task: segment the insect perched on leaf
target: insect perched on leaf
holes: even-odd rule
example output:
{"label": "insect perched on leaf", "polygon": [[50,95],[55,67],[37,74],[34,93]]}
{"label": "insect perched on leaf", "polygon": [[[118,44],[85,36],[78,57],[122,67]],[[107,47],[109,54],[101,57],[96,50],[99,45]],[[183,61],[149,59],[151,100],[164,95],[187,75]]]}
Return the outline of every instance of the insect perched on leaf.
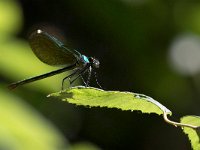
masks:
{"label": "insect perched on leaf", "polygon": [[[43,62],[49,65],[65,65],[65,67],[51,72],[26,79],[10,84],[8,88],[13,89],[21,85],[32,82],[52,76],[66,71],[72,70],[73,72],[62,80],[62,90],[64,86],[64,81],[69,78],[70,85],[77,79],[80,77],[82,78],[85,85],[88,86],[92,71],[93,68],[99,68],[100,63],[99,62],[96,58],[92,57],[88,57],[79,53],[78,51],[69,49],[60,41],[48,33],[41,30],[37,30],[37,31],[32,33],[29,38],[30,48],[31,46],[32,50],[37,57]],[[88,72],[88,77],[87,82],[85,82],[82,76],[85,72]],[[96,79],[97,84],[101,87],[99,84],[97,80]],[[96,72],[94,72],[95,74],[95,78],[96,76]]]}

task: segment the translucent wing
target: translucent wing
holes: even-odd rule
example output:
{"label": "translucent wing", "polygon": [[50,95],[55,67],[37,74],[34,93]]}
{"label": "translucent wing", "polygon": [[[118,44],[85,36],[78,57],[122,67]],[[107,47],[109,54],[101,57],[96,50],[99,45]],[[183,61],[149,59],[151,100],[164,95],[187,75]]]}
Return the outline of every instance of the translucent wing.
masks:
{"label": "translucent wing", "polygon": [[65,47],[64,44],[54,37],[43,31],[39,30],[36,30],[38,31],[32,33],[29,38],[29,42],[33,52],[41,61],[49,65],[60,65],[75,64],[77,60],[77,51],[72,51]]}

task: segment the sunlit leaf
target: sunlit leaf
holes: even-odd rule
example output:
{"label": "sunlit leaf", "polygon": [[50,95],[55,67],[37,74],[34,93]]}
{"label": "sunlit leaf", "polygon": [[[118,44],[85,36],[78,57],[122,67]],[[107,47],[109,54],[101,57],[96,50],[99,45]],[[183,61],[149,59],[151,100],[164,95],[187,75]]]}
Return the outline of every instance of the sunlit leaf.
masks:
{"label": "sunlit leaf", "polygon": [[86,87],[81,86],[77,87],[71,88],[61,92],[51,94],[48,96],[53,96],[73,104],[86,106],[93,107],[98,107],[117,108],[123,110],[128,110],[132,111],[137,110],[141,111],[143,113],[150,113],[163,114],[163,112],[166,112],[167,114],[171,114],[171,111],[157,101],[152,98],[142,94],[138,94],[129,92],[109,91],[103,91],[105,90],[90,87]]}
{"label": "sunlit leaf", "polygon": [[[189,138],[193,149],[196,150],[200,150],[200,128],[194,129],[187,127],[183,127],[183,129],[184,133],[188,135],[188,139]],[[200,126],[200,116],[185,116],[181,118],[181,123],[188,124],[196,126]]]}

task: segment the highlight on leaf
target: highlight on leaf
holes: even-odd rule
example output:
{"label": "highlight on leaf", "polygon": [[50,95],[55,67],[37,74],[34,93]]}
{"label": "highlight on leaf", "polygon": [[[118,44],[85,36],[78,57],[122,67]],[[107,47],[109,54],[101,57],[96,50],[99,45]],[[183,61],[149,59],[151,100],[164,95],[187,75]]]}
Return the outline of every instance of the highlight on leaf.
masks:
{"label": "highlight on leaf", "polygon": [[162,113],[171,114],[171,111],[157,101],[150,97],[142,94],[140,94],[129,92],[111,91],[107,91],[100,89],[91,87],[77,86],[78,87],[73,87],[60,92],[50,94],[48,97],[58,97],[58,98],[73,104],[92,107],[100,107],[115,108],[123,110],[125,110],[136,111],[134,110],[140,111],[143,113],[155,113],[159,115],[164,114]]}
{"label": "highlight on leaf", "polygon": [[196,126],[196,128],[184,127],[182,128],[184,133],[187,134],[192,146],[193,150],[199,150],[200,148],[200,116],[185,116],[181,118],[181,123],[188,124],[192,124],[190,125]]}

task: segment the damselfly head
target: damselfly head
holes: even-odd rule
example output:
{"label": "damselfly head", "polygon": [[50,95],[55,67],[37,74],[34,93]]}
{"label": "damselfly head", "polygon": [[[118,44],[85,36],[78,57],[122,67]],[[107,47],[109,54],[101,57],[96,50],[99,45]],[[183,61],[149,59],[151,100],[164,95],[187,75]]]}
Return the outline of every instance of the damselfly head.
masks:
{"label": "damselfly head", "polygon": [[97,68],[99,68],[100,64],[99,60],[95,58],[91,57],[90,56],[89,60],[92,66],[92,67]]}

